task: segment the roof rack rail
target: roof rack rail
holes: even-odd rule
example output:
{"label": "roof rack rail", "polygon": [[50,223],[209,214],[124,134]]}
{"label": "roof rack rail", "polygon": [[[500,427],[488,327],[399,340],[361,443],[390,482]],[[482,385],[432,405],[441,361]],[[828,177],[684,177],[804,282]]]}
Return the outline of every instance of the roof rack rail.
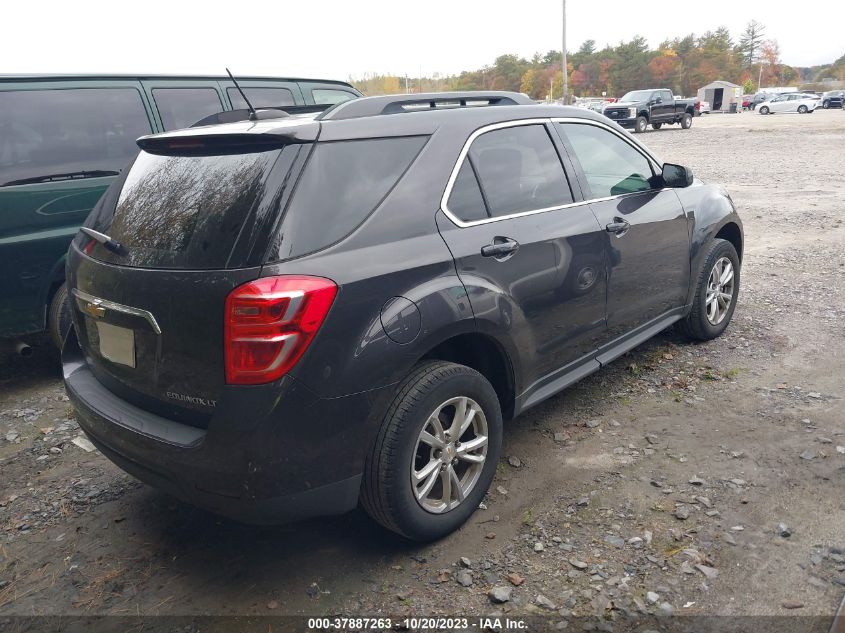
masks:
{"label": "roof rack rail", "polygon": [[532,105],[536,103],[522,93],[502,91],[463,91],[455,92],[405,94],[357,98],[339,104],[317,118],[328,120],[336,120],[431,110],[486,106],[513,105]]}
{"label": "roof rack rail", "polygon": [[[258,108],[256,111],[256,120],[274,119],[287,117],[298,114],[313,113],[321,113],[332,107],[329,105],[324,105],[294,105],[279,107]],[[194,123],[190,127],[196,127],[226,123],[245,121],[250,120],[250,109],[237,109],[239,110],[225,111],[210,115]]]}

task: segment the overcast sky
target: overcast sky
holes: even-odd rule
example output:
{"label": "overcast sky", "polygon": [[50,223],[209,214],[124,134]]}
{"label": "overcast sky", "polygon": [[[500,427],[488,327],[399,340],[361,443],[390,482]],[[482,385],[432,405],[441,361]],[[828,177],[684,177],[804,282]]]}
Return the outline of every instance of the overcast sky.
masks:
{"label": "overcast sky", "polygon": [[[148,0],[141,2],[62,1],[4,2],[0,51],[0,73],[105,72],[134,73],[223,73],[226,65],[236,73],[338,78],[359,77],[367,73],[446,74],[482,67],[504,52],[526,56],[561,47],[561,0],[431,0],[411,2],[378,0],[299,2]],[[568,0],[568,49],[573,52],[587,38],[595,39],[600,47],[642,34],[653,48],[666,38],[727,26],[736,40],[749,19],[755,18],[766,25],[766,36],[778,39],[784,63],[801,66],[830,62],[845,53],[845,5],[842,0],[810,0],[803,2],[736,0],[702,0],[635,3],[631,0]]]}

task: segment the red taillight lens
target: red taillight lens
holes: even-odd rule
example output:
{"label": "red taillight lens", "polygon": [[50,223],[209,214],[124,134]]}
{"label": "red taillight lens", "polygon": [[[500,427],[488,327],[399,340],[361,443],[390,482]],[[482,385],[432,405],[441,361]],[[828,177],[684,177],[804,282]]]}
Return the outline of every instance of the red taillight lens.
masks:
{"label": "red taillight lens", "polygon": [[322,324],[337,293],[337,284],[325,278],[300,276],[277,276],[258,279],[234,289],[227,298],[225,309],[225,361],[226,381],[230,384],[259,384],[274,381],[286,374],[298,361]]}

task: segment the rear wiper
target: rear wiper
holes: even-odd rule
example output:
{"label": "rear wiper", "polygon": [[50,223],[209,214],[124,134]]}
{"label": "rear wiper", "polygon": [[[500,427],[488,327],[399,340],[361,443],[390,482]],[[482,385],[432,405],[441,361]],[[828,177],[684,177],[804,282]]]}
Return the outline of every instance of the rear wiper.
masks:
{"label": "rear wiper", "polygon": [[37,176],[5,182],[2,186],[10,186],[46,182],[81,179],[119,175],[119,171],[109,170],[81,170],[78,171]]}
{"label": "rear wiper", "polygon": [[105,234],[86,227],[81,227],[79,230],[97,242],[103,245],[103,247],[119,256],[124,256],[128,254],[128,252],[126,248],[118,242],[114,240],[109,236]]}

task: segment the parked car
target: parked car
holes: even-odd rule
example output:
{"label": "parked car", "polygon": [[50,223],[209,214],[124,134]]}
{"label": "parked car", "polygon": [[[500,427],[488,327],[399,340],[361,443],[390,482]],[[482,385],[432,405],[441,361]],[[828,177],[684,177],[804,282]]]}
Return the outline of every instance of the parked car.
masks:
{"label": "parked car", "polygon": [[778,93],[767,91],[759,91],[755,93],[751,100],[751,109],[754,110],[763,102],[771,99],[779,95]]}
{"label": "parked car", "polygon": [[711,113],[711,107],[709,102],[705,101],[696,101],[696,114],[699,116],[703,114],[707,114]]}
{"label": "parked car", "polygon": [[501,454],[503,420],[517,416],[675,323],[692,339],[709,340],[725,331],[737,303],[743,242],[742,224],[725,189],[694,180],[690,169],[663,162],[604,117],[583,108],[536,105],[519,93],[473,92],[362,97],[321,113],[283,117],[258,111],[257,119],[141,137],[139,156],[112,184],[72,243],[67,260],[74,326],[63,351],[64,380],[79,423],[102,453],[135,476],[192,503],[241,520],[267,522],[349,511],[360,502],[377,522],[411,539],[433,540],[459,527],[477,509],[493,478]]}
{"label": "parked car", "polygon": [[[228,77],[170,76],[0,76],[0,261],[4,261],[3,276],[0,280],[0,337],[14,337],[48,329],[57,345],[70,320],[65,305],[65,257],[70,241],[103,192],[138,151],[135,141],[141,135],[189,126],[201,118],[220,111],[244,108],[245,102]],[[241,85],[256,107],[327,104],[361,96],[351,85],[335,81],[253,77],[243,77]]]}
{"label": "parked car", "polygon": [[741,105],[743,110],[747,110],[751,109],[752,102],[753,98],[753,95],[743,95],[741,99]]}
{"label": "parked car", "polygon": [[657,131],[664,124],[680,123],[683,129],[689,129],[692,124],[692,119],[695,114],[695,99],[676,99],[669,89],[649,89],[628,92],[616,102],[604,108],[603,114],[623,127],[632,128],[634,132],[639,133],[645,132],[649,124]]}
{"label": "parked car", "polygon": [[776,96],[766,101],[761,102],[757,108],[758,114],[765,115],[775,113],[783,113],[796,112],[800,114],[812,113],[820,103],[816,96],[797,93],[790,93]]}
{"label": "parked car", "polygon": [[840,90],[836,91],[824,92],[821,98],[821,104],[824,109],[835,108],[842,108],[845,100],[845,90]]}

